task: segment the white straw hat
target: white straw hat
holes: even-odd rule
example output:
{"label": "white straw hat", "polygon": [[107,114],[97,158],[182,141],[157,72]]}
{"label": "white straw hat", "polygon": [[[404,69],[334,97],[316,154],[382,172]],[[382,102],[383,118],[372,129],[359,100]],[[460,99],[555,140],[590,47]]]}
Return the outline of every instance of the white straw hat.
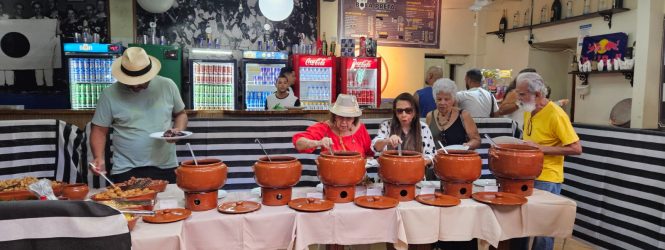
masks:
{"label": "white straw hat", "polygon": [[157,75],[161,68],[161,64],[159,60],[154,57],[147,55],[144,49],[137,47],[130,47],[124,51],[123,56],[115,60],[112,65],[112,75],[121,83],[128,85],[137,85],[145,83],[151,80]]}
{"label": "white straw hat", "polygon": [[330,110],[333,114],[343,117],[360,117],[362,114],[355,96],[351,95],[339,94],[334,105]]}

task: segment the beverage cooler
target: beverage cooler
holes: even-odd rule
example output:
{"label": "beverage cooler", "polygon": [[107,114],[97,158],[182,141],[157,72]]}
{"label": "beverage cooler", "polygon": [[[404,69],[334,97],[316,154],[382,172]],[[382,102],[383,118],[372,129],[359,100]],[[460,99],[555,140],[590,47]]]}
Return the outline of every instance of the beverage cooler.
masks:
{"label": "beverage cooler", "polygon": [[381,74],[380,70],[381,66],[381,57],[342,57],[341,60],[340,74],[341,82],[341,93],[348,94],[356,96],[358,102],[361,107],[376,108],[380,107],[381,97],[381,83],[380,78]]}
{"label": "beverage cooler", "polygon": [[249,51],[244,51],[242,60],[243,80],[239,85],[239,91],[243,94],[240,102],[245,110],[264,110],[266,97],[276,91],[275,83],[279,75],[281,68],[286,67],[288,56],[286,52]]}
{"label": "beverage cooler", "polygon": [[188,66],[190,73],[190,77],[189,81],[192,85],[190,93],[191,105],[192,109],[199,110],[234,110],[236,106],[235,98],[236,94],[237,64],[236,60],[232,58],[232,50],[211,49],[193,48],[189,52]]}
{"label": "beverage cooler", "polygon": [[111,74],[111,67],[113,60],[122,55],[122,46],[115,44],[81,43],[65,43],[63,47],[69,71],[69,98],[72,109],[92,109],[96,108],[97,101],[103,89],[116,81]]}
{"label": "beverage cooler", "polygon": [[327,110],[337,97],[336,80],[336,65],[335,58],[327,56],[305,55],[295,54],[292,58],[295,74],[296,72],[296,82],[294,88],[295,95],[300,98],[301,106],[308,110]]}

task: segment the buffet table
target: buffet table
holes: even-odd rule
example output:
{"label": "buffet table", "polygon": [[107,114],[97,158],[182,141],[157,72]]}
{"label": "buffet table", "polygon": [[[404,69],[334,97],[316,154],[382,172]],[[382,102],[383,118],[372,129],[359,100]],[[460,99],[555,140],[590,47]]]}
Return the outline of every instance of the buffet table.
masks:
{"label": "buffet table", "polygon": [[[303,250],[314,244],[331,244],[350,245],[383,242],[395,243],[396,249],[405,249],[408,244],[427,244],[438,240],[455,241],[464,241],[478,238],[496,247],[499,241],[517,237],[541,235],[556,237],[571,237],[575,217],[576,205],[573,200],[536,189],[533,196],[528,197],[529,202],[525,205],[512,207],[490,206],[466,198],[459,206],[443,208],[423,205],[415,201],[400,203],[399,207],[383,210],[375,210],[358,207],[352,203],[336,204],[333,210],[317,213],[307,213],[297,212],[286,206],[271,207],[266,205],[254,213],[235,215],[222,214],[215,210],[193,213],[191,217],[183,221],[169,224],[150,224],[139,221],[131,234],[133,249],[290,249]],[[158,194],[158,199],[162,202],[170,200],[177,201],[178,206],[184,207],[183,192],[171,183],[163,193]],[[258,193],[246,191],[228,193],[220,202],[243,200],[260,201]],[[294,188],[294,198],[306,197],[308,193],[318,193],[315,187],[304,188]]]}

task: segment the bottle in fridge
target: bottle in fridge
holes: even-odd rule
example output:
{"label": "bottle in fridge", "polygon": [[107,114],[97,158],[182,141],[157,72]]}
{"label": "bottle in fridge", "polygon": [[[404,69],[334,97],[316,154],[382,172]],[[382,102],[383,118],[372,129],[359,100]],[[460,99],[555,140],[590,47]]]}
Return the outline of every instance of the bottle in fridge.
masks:
{"label": "bottle in fridge", "polygon": [[286,66],[288,57],[287,52],[263,51],[244,51],[242,65],[244,82],[240,85],[243,94],[242,103],[245,110],[254,111],[258,111],[265,110],[265,106],[266,98],[276,90],[275,84],[282,68]]}
{"label": "bottle in fridge", "polygon": [[114,60],[122,54],[122,50],[121,46],[116,44],[80,43],[64,43],[63,47],[69,70],[69,81],[70,107],[77,110],[86,109],[95,109],[98,100],[103,90],[116,81],[111,74],[111,66]]}
{"label": "bottle in fridge", "polygon": [[358,102],[361,107],[372,108],[377,108],[380,106],[381,98],[381,81],[380,79],[381,73],[380,69],[381,57],[342,57],[341,60],[340,70],[341,86],[341,93],[348,94],[356,96]]}
{"label": "bottle in fridge", "polygon": [[336,98],[336,64],[334,57],[296,54],[292,56],[294,67],[296,74],[296,82],[294,88],[294,92],[300,99],[301,106],[307,110],[327,110]]}
{"label": "bottle in fridge", "polygon": [[189,52],[189,62],[190,80],[191,85],[190,92],[191,108],[197,110],[232,110],[236,109],[236,104],[235,97],[237,93],[237,61],[233,59],[231,50],[203,48],[191,48]]}

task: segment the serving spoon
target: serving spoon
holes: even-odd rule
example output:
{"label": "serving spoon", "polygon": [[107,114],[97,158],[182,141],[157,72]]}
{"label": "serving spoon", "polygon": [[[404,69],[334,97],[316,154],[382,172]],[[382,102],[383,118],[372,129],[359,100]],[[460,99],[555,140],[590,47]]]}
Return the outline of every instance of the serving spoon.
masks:
{"label": "serving spoon", "polygon": [[[98,172],[98,174],[104,178],[112,187],[116,188],[116,186],[104,173]],[[97,167],[92,163],[90,162],[88,163],[90,167],[96,169]]]}
{"label": "serving spoon", "polygon": [[262,144],[258,138],[257,139],[256,137],[255,142],[258,143],[264,153],[267,157],[270,162],[272,162],[272,161],[269,155],[265,149],[264,148]]}

